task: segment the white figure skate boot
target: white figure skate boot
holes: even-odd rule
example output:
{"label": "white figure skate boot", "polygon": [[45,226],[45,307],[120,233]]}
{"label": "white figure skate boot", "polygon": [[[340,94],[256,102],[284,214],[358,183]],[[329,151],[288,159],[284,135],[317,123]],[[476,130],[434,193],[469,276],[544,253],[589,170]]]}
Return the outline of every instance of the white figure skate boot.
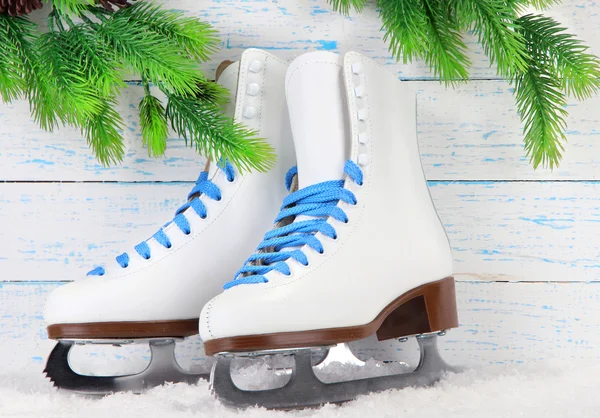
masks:
{"label": "white figure skate boot", "polygon": [[[207,355],[218,355],[211,379],[214,391],[222,402],[239,407],[258,406],[287,409],[348,401],[368,392],[434,383],[447,368],[435,346],[437,332],[458,326],[451,254],[447,237],[431,199],[421,165],[416,136],[415,95],[393,75],[359,54],[351,52],[342,57],[328,52],[314,52],[297,58],[289,67],[286,78],[286,92],[298,166],[299,190],[286,197],[276,225],[222,293],[205,305],[200,317],[200,333]],[[374,334],[381,340],[417,335],[421,351],[421,362],[414,373],[326,384],[316,378],[310,364],[311,350],[361,339]],[[229,370],[231,357],[255,356],[275,352],[294,354],[295,370],[288,384],[278,390],[242,391],[233,384]]]}
{"label": "white figure skate boot", "polygon": [[[233,93],[229,110],[236,120],[255,130],[272,145],[277,155],[277,165],[267,173],[253,173],[241,175],[230,163],[215,165],[201,174],[186,203],[177,212],[173,220],[161,228],[154,236],[102,267],[92,270],[87,277],[56,289],[48,298],[45,315],[49,338],[59,340],[48,360],[45,372],[57,387],[86,393],[100,394],[126,390],[137,392],[165,382],[195,381],[208,375],[190,374],[179,367],[173,355],[176,340],[198,334],[198,308],[218,294],[260,240],[265,230],[269,228],[286,193],[285,173],[296,164],[283,87],[288,64],[261,50],[246,50],[240,62],[229,65],[221,75],[218,81]],[[149,342],[152,354],[150,365],[140,374],[115,377],[97,377],[78,375],[68,365],[68,355],[73,343],[122,343]]]}

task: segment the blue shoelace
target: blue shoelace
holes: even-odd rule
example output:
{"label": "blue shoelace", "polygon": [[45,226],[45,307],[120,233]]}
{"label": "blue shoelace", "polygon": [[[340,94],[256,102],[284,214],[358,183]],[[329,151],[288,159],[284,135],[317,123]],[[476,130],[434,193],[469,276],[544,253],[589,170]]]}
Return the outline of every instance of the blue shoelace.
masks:
{"label": "blue shoelace", "polygon": [[[217,201],[221,200],[221,193],[218,187],[212,181],[208,179],[208,172],[203,171],[198,178],[194,187],[188,195],[188,201],[177,210],[173,219],[162,227],[158,232],[153,235],[154,239],[167,249],[171,248],[172,245],[164,229],[172,223],[176,224],[185,235],[189,235],[192,231],[189,223],[183,212],[190,207],[204,220],[207,215],[206,205],[198,198],[202,195]],[[146,260],[151,258],[151,250],[146,240],[134,247],[135,251]],[[226,177],[229,182],[234,181],[235,177],[234,167],[227,162],[224,165],[219,162],[218,167],[225,172]],[[116,257],[117,263],[123,268],[127,268],[130,260],[128,253],[124,253]],[[89,276],[103,276],[106,270],[102,267],[97,267],[86,274]]]}
{"label": "blue shoelace", "polygon": [[[265,275],[274,270],[289,276],[291,272],[286,260],[292,258],[304,265],[308,265],[308,258],[300,248],[305,245],[322,254],[324,250],[322,243],[314,236],[318,232],[333,239],[337,238],[336,229],[327,222],[330,217],[342,222],[348,223],[348,217],[343,210],[336,205],[340,200],[354,206],[357,202],[355,194],[344,188],[345,180],[338,180],[319,183],[294,192],[284,199],[283,204],[275,222],[291,217],[296,217],[301,215],[316,218],[295,222],[272,230],[267,233],[255,252],[235,275],[235,279],[225,284],[224,290],[242,284],[268,283]],[[353,161],[347,160],[344,169],[345,173],[358,185],[363,185],[363,172]],[[286,179],[286,184],[289,191],[293,177],[298,172],[295,167],[288,172]]]}

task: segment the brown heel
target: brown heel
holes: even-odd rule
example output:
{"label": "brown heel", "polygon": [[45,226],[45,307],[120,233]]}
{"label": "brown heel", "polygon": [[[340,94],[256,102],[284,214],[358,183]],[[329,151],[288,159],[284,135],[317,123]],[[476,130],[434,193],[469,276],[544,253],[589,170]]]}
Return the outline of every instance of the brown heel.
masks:
{"label": "brown heel", "polygon": [[454,277],[449,277],[444,279],[415,288],[407,295],[410,299],[393,310],[386,318],[376,332],[379,341],[403,337],[412,335],[429,333],[458,327],[458,320]]}

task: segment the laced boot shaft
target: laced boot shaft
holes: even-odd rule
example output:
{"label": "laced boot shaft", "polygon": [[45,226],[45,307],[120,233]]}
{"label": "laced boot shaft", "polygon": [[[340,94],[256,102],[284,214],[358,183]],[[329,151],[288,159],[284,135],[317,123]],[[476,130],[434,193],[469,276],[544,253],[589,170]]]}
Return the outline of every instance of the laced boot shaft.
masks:
{"label": "laced boot shaft", "polygon": [[[452,273],[452,258],[447,237],[431,199],[421,165],[416,136],[416,115],[415,96],[408,86],[372,61],[356,53],[347,53],[343,58],[335,54],[319,52],[306,54],[291,63],[286,79],[286,89],[291,124],[298,163],[299,190],[285,200],[277,220],[293,217],[293,223],[268,231],[264,240],[231,282],[226,285],[223,293],[209,302],[201,314],[200,331],[208,353],[278,349],[289,344],[300,347],[348,341],[349,335],[361,338],[383,312],[403,295],[449,277]],[[317,330],[326,331],[331,329],[349,329],[340,340],[319,340]],[[452,309],[453,293],[449,298],[434,296]],[[455,327],[455,316],[436,323]],[[290,337],[290,342],[281,342],[280,335]],[[233,319],[245,317],[243,323]]]}

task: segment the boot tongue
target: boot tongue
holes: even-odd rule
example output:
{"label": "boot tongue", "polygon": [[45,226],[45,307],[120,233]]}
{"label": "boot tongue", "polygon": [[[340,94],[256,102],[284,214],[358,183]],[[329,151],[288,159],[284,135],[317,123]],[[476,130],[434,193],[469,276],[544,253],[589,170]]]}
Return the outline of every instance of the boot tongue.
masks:
{"label": "boot tongue", "polygon": [[320,51],[302,55],[291,63],[286,76],[286,95],[297,160],[299,189],[329,180],[339,180],[343,178],[344,165],[349,155],[349,129],[343,73],[343,57],[333,53]]}

